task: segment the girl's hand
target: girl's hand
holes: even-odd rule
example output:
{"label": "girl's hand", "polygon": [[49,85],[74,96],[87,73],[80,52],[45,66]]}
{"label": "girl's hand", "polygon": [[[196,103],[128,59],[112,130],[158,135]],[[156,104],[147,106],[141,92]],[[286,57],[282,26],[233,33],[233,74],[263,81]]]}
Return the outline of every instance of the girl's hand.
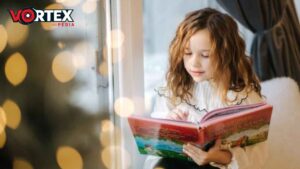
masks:
{"label": "girl's hand", "polygon": [[221,164],[229,164],[231,161],[232,155],[230,151],[226,150],[221,150],[220,148],[221,144],[221,140],[217,139],[215,145],[211,148],[210,148],[208,152],[206,152],[199,148],[189,143],[183,146],[183,152],[187,154],[189,157],[193,159],[193,161],[199,165],[204,165],[210,162],[215,162]]}
{"label": "girl's hand", "polygon": [[168,118],[174,120],[178,120],[187,121],[189,114],[189,112],[179,110],[178,108],[177,110],[168,114]]}

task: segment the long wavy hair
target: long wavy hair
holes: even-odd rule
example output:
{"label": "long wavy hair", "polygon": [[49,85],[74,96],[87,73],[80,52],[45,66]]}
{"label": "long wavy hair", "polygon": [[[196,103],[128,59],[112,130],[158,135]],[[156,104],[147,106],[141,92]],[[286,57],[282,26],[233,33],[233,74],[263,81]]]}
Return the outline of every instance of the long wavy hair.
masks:
{"label": "long wavy hair", "polygon": [[253,70],[251,64],[251,59],[245,53],[245,41],[239,36],[238,27],[235,21],[228,15],[211,8],[205,8],[203,9],[197,10],[187,14],[184,20],[180,24],[176,31],[176,35],[172,41],[169,48],[169,67],[166,74],[167,86],[171,94],[171,100],[174,104],[178,99],[188,101],[192,96],[192,90],[195,82],[185,69],[183,59],[185,47],[188,45],[190,39],[197,31],[205,29],[209,31],[212,44],[209,56],[213,67],[213,84],[216,84],[217,91],[223,102],[234,101],[227,98],[227,94],[228,90],[232,90],[238,92],[248,88],[257,92],[261,97],[261,87],[259,83],[259,80]]}

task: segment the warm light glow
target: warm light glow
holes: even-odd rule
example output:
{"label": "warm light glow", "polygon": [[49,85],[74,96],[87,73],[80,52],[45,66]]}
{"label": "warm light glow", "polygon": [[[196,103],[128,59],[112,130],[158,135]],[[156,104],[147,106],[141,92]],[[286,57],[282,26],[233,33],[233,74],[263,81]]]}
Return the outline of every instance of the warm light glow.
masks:
{"label": "warm light glow", "polygon": [[109,46],[114,49],[115,48],[120,48],[123,44],[125,39],[125,35],[124,34],[121,30],[117,29],[112,30],[108,35],[108,36],[111,36],[111,39],[107,38],[107,41],[108,45],[106,46],[110,47]]}
{"label": "warm light glow", "polygon": [[73,58],[73,62],[76,67],[80,69],[81,69],[93,66],[96,60],[95,50],[92,46],[92,45],[87,42],[83,42],[76,44],[72,52]]}
{"label": "warm light glow", "polygon": [[102,57],[104,61],[107,61],[107,49],[106,44],[103,48],[102,53]]}
{"label": "warm light glow", "polygon": [[4,131],[7,121],[6,115],[4,110],[1,106],[0,109],[0,134]]}
{"label": "warm light glow", "polygon": [[6,125],[11,128],[14,129],[16,129],[19,125],[21,121],[21,111],[18,105],[13,101],[9,99],[8,99],[4,101],[3,106],[2,106],[6,116]]}
{"label": "warm light glow", "polygon": [[65,47],[65,43],[61,42],[57,42],[59,43],[57,44],[60,49],[64,49]]}
{"label": "warm light glow", "polygon": [[8,38],[7,32],[4,26],[2,25],[0,25],[0,36],[1,34],[0,39],[0,53],[4,50],[7,44]]}
{"label": "warm light glow", "polygon": [[95,1],[90,1],[88,0],[84,2],[82,6],[82,11],[85,13],[89,14],[95,12],[97,7],[97,2]]}
{"label": "warm light glow", "polygon": [[[58,27],[57,23],[53,22],[41,22],[42,28],[49,31],[49,30],[53,30]],[[54,3],[49,5],[44,9],[64,9],[63,5],[58,3]]]}
{"label": "warm light glow", "polygon": [[52,70],[53,74],[57,80],[63,83],[67,82],[74,78],[74,75],[75,77],[77,71],[73,63],[73,59],[72,54],[68,51],[64,51],[60,53],[54,58],[52,65]]}
{"label": "warm light glow", "polygon": [[15,159],[13,162],[13,169],[33,169],[33,167],[28,161],[21,159]]}
{"label": "warm light glow", "polygon": [[1,133],[0,134],[0,148],[3,148],[5,146],[6,140],[6,134],[5,130]]}
{"label": "warm light glow", "polygon": [[64,147],[59,147],[56,153],[56,158],[57,162],[61,169],[82,169],[83,167],[83,161],[81,156],[76,149],[73,148],[68,146],[62,146]]}
{"label": "warm light glow", "polygon": [[116,114],[117,114],[121,117],[127,117],[134,113],[134,105],[133,101],[128,98],[118,98],[115,102],[114,107]]}
{"label": "warm light glow", "polygon": [[108,120],[103,120],[101,123],[101,131],[103,132],[107,132],[115,130],[114,129],[114,125],[112,121]]}
{"label": "warm light glow", "polygon": [[[124,55],[118,54],[117,51],[116,53],[117,49],[113,49],[111,50],[112,54],[111,54],[113,58],[112,57],[112,62],[115,64],[116,63],[120,60],[122,60]],[[102,51],[102,56],[103,60],[108,62],[107,53],[107,49],[106,45],[105,45]]]}
{"label": "warm light glow", "polygon": [[106,131],[102,131],[100,134],[100,139],[101,145],[106,146],[104,147],[109,146],[115,145],[113,144],[119,145],[121,142],[123,138],[122,135],[120,128],[116,127],[113,127],[113,128]]}
{"label": "warm light glow", "polygon": [[67,7],[73,7],[77,5],[82,1],[80,0],[56,0],[56,2],[60,3]]}
{"label": "warm light glow", "polygon": [[11,84],[15,86],[19,85],[25,79],[27,72],[27,65],[26,61],[23,56],[19,53],[15,53],[9,57],[5,64],[5,73],[6,77]]}
{"label": "warm light glow", "polygon": [[23,25],[17,22],[15,24],[10,17],[6,23],[6,29],[8,37],[8,44],[9,46],[14,48],[19,46],[24,43],[25,40],[27,39],[29,31],[29,26],[27,25]]}
{"label": "warm light glow", "polygon": [[103,61],[99,66],[99,70],[100,74],[104,76],[108,76],[108,65],[106,61]]}
{"label": "warm light glow", "polygon": [[[120,168],[129,169],[129,168],[131,164],[131,160],[130,155],[127,150],[124,149],[119,147],[120,146],[110,146],[105,148],[104,148],[101,153],[101,158],[103,163],[106,167],[107,168]],[[122,168],[120,165],[121,163],[117,163],[121,161],[121,154],[124,153],[124,156],[122,156],[126,159],[122,159]]]}

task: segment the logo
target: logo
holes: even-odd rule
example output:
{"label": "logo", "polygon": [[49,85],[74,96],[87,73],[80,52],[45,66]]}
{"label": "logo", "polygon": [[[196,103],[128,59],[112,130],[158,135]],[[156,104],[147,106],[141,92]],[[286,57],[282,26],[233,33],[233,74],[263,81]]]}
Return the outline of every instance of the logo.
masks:
{"label": "logo", "polygon": [[16,11],[16,12],[10,9],[9,10],[10,15],[13,21],[14,22],[18,22],[24,25],[26,25],[30,24],[34,22],[53,22],[57,23],[58,26],[66,26],[66,25],[70,26],[74,26],[74,21],[71,15],[73,11],[73,9],[54,9],[40,10],[32,8],[23,8],[25,9],[20,9]]}

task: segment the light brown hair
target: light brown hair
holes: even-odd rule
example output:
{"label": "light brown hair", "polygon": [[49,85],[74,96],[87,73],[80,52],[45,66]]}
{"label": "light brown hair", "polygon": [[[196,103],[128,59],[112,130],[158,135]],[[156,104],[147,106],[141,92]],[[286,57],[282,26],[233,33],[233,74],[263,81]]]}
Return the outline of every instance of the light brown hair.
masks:
{"label": "light brown hair", "polygon": [[217,91],[223,101],[228,102],[227,95],[228,90],[242,91],[244,88],[254,90],[261,96],[261,87],[258,79],[251,66],[250,57],[246,56],[245,51],[245,43],[238,33],[238,27],[235,21],[228,15],[211,8],[205,8],[194,11],[186,15],[185,19],[182,21],[177,29],[176,34],[169,48],[169,67],[166,75],[167,83],[167,87],[170,91],[171,95],[171,100],[173,103],[179,98],[182,100],[188,101],[192,96],[192,89],[194,85],[194,82],[192,78],[185,69],[183,60],[184,50],[192,36],[199,30],[207,29],[210,33],[210,37],[212,44],[209,56],[213,67],[213,80],[217,86],[216,85]]}

